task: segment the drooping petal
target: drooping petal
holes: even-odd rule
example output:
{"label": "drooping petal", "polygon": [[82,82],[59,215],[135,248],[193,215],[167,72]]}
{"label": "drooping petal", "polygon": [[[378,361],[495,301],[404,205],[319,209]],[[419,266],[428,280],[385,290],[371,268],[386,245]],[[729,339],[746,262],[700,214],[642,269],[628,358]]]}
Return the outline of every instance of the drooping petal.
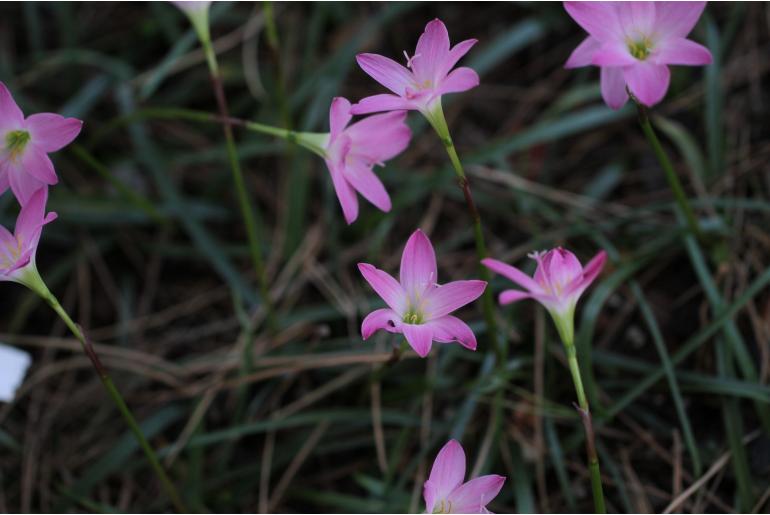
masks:
{"label": "drooping petal", "polygon": [[344,167],[344,174],[349,184],[365,198],[379,209],[385,212],[391,211],[391,200],[381,181],[372,170],[369,166],[359,160],[353,160]]}
{"label": "drooping petal", "polygon": [[677,1],[661,1],[656,3],[656,29],[662,36],[669,37],[684,37],[689,34],[696,24],[706,6],[706,2],[694,1],[681,2]]}
{"label": "drooping petal", "polygon": [[23,206],[27,203],[32,195],[40,188],[47,188],[46,184],[28,173],[26,173],[20,164],[13,164],[6,167],[10,187],[19,203]]}
{"label": "drooping petal", "polygon": [[622,28],[616,12],[616,6],[609,2],[596,2],[571,1],[564,2],[564,6],[570,16],[587,32],[601,42],[619,39],[623,34]]}
{"label": "drooping petal", "polygon": [[427,324],[431,326],[433,330],[433,340],[444,343],[458,342],[463,346],[471,350],[476,350],[477,346],[477,340],[471,328],[464,322],[458,318],[451,315],[449,315],[429,321]]}
{"label": "drooping petal", "polygon": [[347,224],[351,224],[357,219],[358,213],[358,200],[355,191],[347,181],[339,167],[339,165],[327,159],[326,163],[331,176],[335,192],[343,211],[343,214]]}
{"label": "drooping petal", "polygon": [[436,72],[439,79],[447,75],[456,64],[478,41],[477,39],[469,39],[461,42],[452,47],[443,63],[442,68]]}
{"label": "drooping petal", "polygon": [[[10,92],[4,83],[0,82],[0,134],[3,138],[5,132],[13,130],[19,130],[23,128],[24,124],[24,117],[22,112],[14,100]],[[0,141],[0,145],[5,142]]]}
{"label": "drooping petal", "polygon": [[597,39],[592,36],[588,36],[574,49],[564,66],[568,69],[582,67],[592,65],[594,53],[601,47],[601,43]]}
{"label": "drooping petal", "polygon": [[344,130],[347,125],[352,118],[350,101],[343,97],[335,97],[331,103],[329,116],[330,122],[330,139],[333,139]]}
{"label": "drooping petal", "polygon": [[444,94],[461,92],[469,90],[479,85],[480,81],[478,74],[473,69],[466,67],[461,67],[452,71],[440,84],[439,93]]}
{"label": "drooping petal", "polygon": [[414,76],[407,68],[389,58],[376,54],[364,53],[356,55],[356,59],[360,67],[369,75],[378,82],[395,93],[400,96],[405,96],[406,88],[413,85],[415,81]]}
{"label": "drooping petal", "polygon": [[66,118],[60,115],[52,113],[40,113],[29,116],[26,120],[26,126],[31,138],[31,143],[46,153],[54,152],[59,150],[73,141],[81,131],[83,124],[81,120],[74,118]]}
{"label": "drooping petal", "polygon": [[438,75],[443,71],[445,62],[449,56],[450,43],[448,32],[444,23],[438,19],[434,19],[426,25],[424,32],[420,37],[417,44],[414,57],[412,59],[412,68],[416,77],[418,82],[430,81],[435,82],[444,75]]}
{"label": "drooping petal", "polygon": [[21,208],[17,221],[15,231],[15,236],[25,249],[31,249],[34,254],[38,244],[43,226],[55,220],[57,216],[56,212],[45,213],[48,195],[47,188],[40,188],[32,195],[27,203]]}
{"label": "drooping petal", "polygon": [[531,277],[518,269],[498,260],[490,258],[486,258],[480,262],[492,271],[504,276],[520,286],[531,292],[539,292],[542,290],[541,286],[534,281]]}
{"label": "drooping petal", "polygon": [[400,319],[397,313],[391,309],[386,308],[382,308],[374,311],[365,317],[362,323],[361,332],[363,340],[367,340],[370,336],[380,329],[384,329],[392,333],[397,333],[401,331],[397,328],[400,324]]}
{"label": "drooping petal", "polygon": [[636,65],[624,68],[623,73],[624,79],[632,93],[638,98],[641,103],[649,107],[654,105],[661,101],[667,92],[670,80],[670,73],[669,68],[665,65],[657,65],[644,61],[636,63]]}
{"label": "drooping petal", "polygon": [[387,273],[378,269],[372,265],[364,263],[359,263],[358,266],[360,272],[375,291],[396,314],[401,318],[404,314],[407,303],[407,298],[403,288],[400,283]]}
{"label": "drooping petal", "polygon": [[615,5],[620,23],[627,38],[634,40],[644,38],[654,31],[656,19],[656,9],[655,2],[647,1],[636,1],[632,2],[620,2]]}
{"label": "drooping petal", "polygon": [[486,505],[492,501],[499,493],[505,481],[505,477],[497,475],[486,475],[471,480],[463,484],[453,491],[447,499],[451,504],[451,509],[452,513],[485,513]]}
{"label": "drooping petal", "polygon": [[17,389],[21,384],[31,363],[30,354],[14,348],[0,343],[0,402],[9,402],[13,400]]}
{"label": "drooping petal", "polygon": [[443,317],[473,301],[482,295],[486,287],[487,282],[479,280],[464,280],[451,282],[440,286],[429,291],[426,295],[424,303],[424,310],[426,317],[432,320]]}
{"label": "drooping petal", "polygon": [[406,244],[402,254],[399,279],[405,291],[411,294],[421,295],[428,287],[437,283],[437,268],[435,252],[430,240],[419,228],[410,237]]}
{"label": "drooping petal", "polygon": [[671,38],[664,43],[658,51],[654,53],[651,57],[656,64],[665,65],[689,65],[694,66],[711,64],[713,58],[711,52],[705,47],[693,41],[682,38]]}
{"label": "drooping petal", "polygon": [[[455,440],[449,440],[442,448],[437,455],[432,466],[428,481],[432,487],[432,492],[436,500],[447,499],[454,490],[461,485],[465,476],[466,466],[466,457],[463,449],[460,443]],[[432,507],[429,506],[428,513],[432,513]],[[426,498],[426,504],[430,505]]]}
{"label": "drooping petal", "polygon": [[50,185],[56,184],[58,181],[53,164],[47,154],[34,143],[30,142],[27,145],[21,158],[21,165],[26,173],[32,176],[41,182]]}
{"label": "drooping petal", "polygon": [[417,105],[413,102],[409,100],[396,95],[388,94],[379,94],[364,98],[352,106],[351,113],[355,115],[360,115],[378,112],[400,110],[413,110],[417,109]]}
{"label": "drooping petal", "polygon": [[630,53],[626,46],[615,42],[603,44],[594,54],[591,63],[598,66],[607,67],[618,67],[634,65],[637,61]]}
{"label": "drooping petal", "polygon": [[626,89],[626,85],[622,68],[606,67],[602,67],[600,73],[601,91],[604,101],[611,109],[618,110],[628,101],[628,95]]}
{"label": "drooping petal", "polygon": [[433,335],[432,328],[426,324],[411,324],[401,323],[401,329],[408,343],[420,357],[426,357],[430,351],[432,344]]}
{"label": "drooping petal", "polygon": [[405,122],[407,113],[403,111],[398,111],[368,117],[348,127],[345,132],[351,139],[352,143],[350,153],[353,155],[365,157],[372,163],[382,163],[394,157],[404,151],[407,147],[411,138],[411,131]]}

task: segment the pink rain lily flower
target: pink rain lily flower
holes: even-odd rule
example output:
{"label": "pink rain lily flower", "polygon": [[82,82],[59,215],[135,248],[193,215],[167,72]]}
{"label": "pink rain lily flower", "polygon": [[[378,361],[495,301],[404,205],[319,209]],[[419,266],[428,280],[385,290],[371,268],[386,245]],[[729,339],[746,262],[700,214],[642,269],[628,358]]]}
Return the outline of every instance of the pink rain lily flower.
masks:
{"label": "pink rain lily flower", "polygon": [[477,43],[476,39],[465,40],[451,48],[446,26],[439,20],[435,19],[427,24],[424,32],[419,38],[415,53],[411,58],[407,56],[406,68],[392,59],[380,55],[367,53],[359,54],[356,58],[358,63],[367,74],[394,93],[374,95],[363,99],[353,106],[353,114],[360,114],[396,110],[417,110],[429,117],[435,106],[439,106],[442,94],[461,92],[474,88],[479,85],[479,77],[475,71],[467,67],[461,67],[451,71],[455,64]]}
{"label": "pink rain lily flower", "polygon": [[58,179],[52,163],[47,154],[59,150],[74,140],[81,130],[83,122],[74,118],[68,118],[52,113],[42,113],[30,115],[26,119],[5,85],[0,82],[0,152],[0,194],[10,187],[21,205],[25,205],[37,190],[57,183]]}
{"label": "pink rain lily flower", "polygon": [[437,282],[437,264],[432,244],[422,231],[417,230],[410,237],[404,249],[401,262],[399,281],[387,273],[369,264],[359,263],[358,267],[365,279],[389,307],[373,311],[364,319],[361,330],[364,341],[381,328],[392,333],[402,333],[409,344],[420,357],[428,356],[433,341],[444,343],[457,342],[471,350],[476,350],[477,341],[470,327],[450,313],[477,299],[484,292],[487,282],[479,280],[454,281],[440,286]]}
{"label": "pink rain lily flower", "polygon": [[38,275],[35,269],[35,257],[43,226],[56,219],[56,213],[45,213],[47,198],[47,188],[41,188],[36,191],[22,208],[16,222],[15,234],[11,234],[8,230],[0,225],[0,281],[10,281],[17,282],[30,286],[30,281],[36,280]]}
{"label": "pink rain lily flower", "polygon": [[506,277],[523,288],[525,290],[504,290],[499,297],[499,303],[504,305],[528,298],[536,299],[548,310],[554,320],[565,343],[571,343],[574,335],[574,312],[577,302],[582,294],[600,273],[607,259],[606,251],[601,251],[583,268],[574,254],[560,247],[546,252],[536,252],[529,256],[538,263],[533,279],[516,268],[494,259],[489,258],[482,260],[482,264],[491,270]]}
{"label": "pink rain lily flower", "polygon": [[455,440],[449,440],[439,452],[432,467],[429,478],[425,483],[423,493],[426,504],[426,513],[467,513],[471,514],[490,513],[486,507],[498,494],[502,488],[506,478],[498,475],[487,475],[476,478],[464,483],[466,464],[466,458],[462,446]]}
{"label": "pink rain lily flower", "polygon": [[564,2],[567,12],[589,35],[573,52],[565,65],[567,69],[592,65],[601,66],[601,91],[606,104],[613,109],[620,109],[628,99],[626,88],[644,105],[651,106],[661,101],[665,95],[670,81],[670,71],[667,65],[706,65],[712,63],[712,55],[707,48],[686,38],[697,22],[707,2]]}
{"label": "pink rain lily flower", "polygon": [[26,352],[17,349],[0,343],[0,402],[9,402],[13,400],[17,389],[23,381],[31,361],[30,355]]}
{"label": "pink rain lily flower", "polygon": [[[357,219],[359,207],[356,191],[380,210],[387,212],[391,210],[391,200],[381,181],[372,170],[375,165],[384,166],[384,162],[396,156],[406,149],[411,138],[411,132],[405,122],[406,113],[400,112],[382,114],[369,117],[348,126],[352,116],[350,103],[346,98],[338,97],[333,100],[330,110],[330,133],[318,135],[303,133],[298,135],[299,142],[324,157],[332,179],[333,185],[347,223],[351,224]],[[312,142],[313,136],[320,136],[315,143]]]}

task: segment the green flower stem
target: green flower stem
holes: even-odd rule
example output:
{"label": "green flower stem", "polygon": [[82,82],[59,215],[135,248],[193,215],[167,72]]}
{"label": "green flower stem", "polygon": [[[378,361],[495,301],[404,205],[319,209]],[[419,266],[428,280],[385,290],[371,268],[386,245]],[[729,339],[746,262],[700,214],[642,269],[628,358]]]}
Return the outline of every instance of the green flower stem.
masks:
{"label": "green flower stem", "polygon": [[[481,218],[472,196],[469,182],[451,137],[439,98],[436,104],[430,111],[424,114],[442,141],[456,174],[458,185],[463,194],[473,225],[480,278],[489,284],[491,278],[489,270],[480,263],[488,256],[487,249],[482,227]],[[497,353],[499,366],[503,366],[507,356],[507,345],[499,344],[496,323],[494,316],[494,303],[491,288],[487,287],[482,297],[482,307],[490,343]]]}
{"label": "green flower stem", "polygon": [[71,318],[61,305],[58,300],[48,289],[37,271],[33,266],[23,282],[34,291],[56,312],[79,342],[85,353],[89,358],[96,372],[112,400],[120,412],[143,451],[151,467],[158,478],[163,489],[179,513],[188,513],[177,490],[161,465],[155,452],[147,440],[128,406],[114,384],[106,369],[101,363],[92,345],[85,337],[81,329]]}
{"label": "green flower stem", "polygon": [[695,236],[700,239],[701,235],[697,220],[679,179],[652,126],[648,115],[647,108],[631,96],[636,103],[639,116],[639,123],[659,162],[664,171],[679,208],[685,218],[691,233]]}
{"label": "green flower stem", "polygon": [[[593,497],[596,513],[602,514],[606,513],[606,509],[603,491],[599,461],[595,445],[595,437],[589,405],[584,389],[580,370],[577,358],[576,348],[574,342],[571,338],[562,338],[567,356],[569,369],[573,380],[578,400],[579,411],[586,434],[586,445],[589,469],[591,480]],[[562,331],[558,331],[563,335]]]}
{"label": "green flower stem", "polygon": [[253,268],[257,276],[262,301],[266,311],[268,325],[273,328],[275,320],[257,230],[254,209],[248,194],[238,157],[236,146],[232,130],[232,125],[229,121],[229,113],[220,72],[207,25],[205,32],[195,27],[205,54],[211,77],[220,116],[225,121],[222,125],[226,142],[226,147],[239,204],[246,228]]}

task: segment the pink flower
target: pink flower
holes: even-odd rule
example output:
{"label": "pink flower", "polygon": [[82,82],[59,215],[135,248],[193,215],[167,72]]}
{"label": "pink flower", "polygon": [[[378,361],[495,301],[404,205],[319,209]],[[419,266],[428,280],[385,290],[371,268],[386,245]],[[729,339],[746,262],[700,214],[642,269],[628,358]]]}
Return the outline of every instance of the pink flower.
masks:
{"label": "pink flower", "polygon": [[346,98],[338,97],[333,100],[330,110],[330,134],[326,135],[321,142],[324,147],[322,153],[330,172],[335,191],[341,205],[346,222],[350,224],[358,217],[358,205],[357,192],[382,211],[388,212],[391,208],[391,200],[382,183],[372,170],[375,165],[384,166],[384,162],[396,156],[407,147],[411,137],[411,131],[405,123],[406,113],[389,113],[368,117],[347,127],[352,116],[350,103]]}
{"label": "pink flower", "polygon": [[410,345],[421,357],[427,356],[434,340],[441,343],[457,342],[471,350],[475,350],[477,345],[476,338],[469,326],[450,313],[475,300],[483,293],[487,283],[479,280],[454,281],[440,286],[437,282],[437,269],[435,253],[431,241],[419,229],[410,236],[403,252],[400,270],[400,282],[385,272],[369,264],[359,263],[358,267],[365,279],[389,307],[373,311],[362,322],[362,336],[365,341],[377,330],[384,329],[389,332],[403,334]]}
{"label": "pink flower", "polygon": [[497,260],[489,258],[482,260],[482,264],[491,270],[504,276],[526,290],[504,290],[499,297],[499,302],[503,305],[515,302],[527,298],[533,298],[542,304],[552,316],[562,337],[571,343],[574,331],[573,324],[575,305],[582,294],[601,272],[607,257],[606,251],[599,252],[584,268],[571,252],[560,247],[549,251],[532,253],[530,257],[537,261],[537,267],[533,279],[518,269]]}
{"label": "pink flower", "polygon": [[697,22],[707,2],[564,2],[565,7],[570,16],[590,34],[572,53],[565,66],[571,68],[593,65],[601,67],[601,89],[603,98],[609,107],[619,110],[628,100],[626,86],[643,105],[651,106],[661,101],[669,87],[670,71],[667,65],[706,65],[712,63],[712,56],[708,49],[686,38]]}
{"label": "pink flower", "polygon": [[475,71],[467,67],[461,67],[451,71],[461,57],[465,55],[478,40],[474,39],[466,40],[451,48],[447,29],[440,20],[436,19],[427,24],[424,32],[419,38],[414,56],[407,59],[407,68],[382,55],[364,53],[357,56],[357,62],[366,73],[395,94],[382,94],[366,97],[353,106],[353,114],[360,114],[396,110],[420,110],[426,117],[443,94],[461,92],[474,88],[479,84],[479,77]]}
{"label": "pink flower", "polygon": [[41,188],[36,191],[22,208],[16,222],[15,234],[11,234],[8,230],[0,225],[0,281],[9,281],[26,283],[25,274],[30,267],[35,268],[35,257],[43,226],[56,219],[56,213],[45,213],[47,198],[47,188]]}
{"label": "pink flower", "polygon": [[424,485],[424,499],[426,503],[426,513],[489,513],[485,506],[498,495],[505,481],[505,477],[497,475],[485,475],[463,483],[465,475],[466,459],[462,446],[455,440],[449,440],[439,452],[433,464],[429,478]]}
{"label": "pink flower", "polygon": [[15,102],[6,86],[0,81],[0,146],[0,194],[10,187],[20,204],[24,205],[37,190],[59,182],[48,154],[59,150],[71,142],[80,132],[83,122],[74,118],[67,118],[51,113],[42,113],[31,115],[25,119],[23,113]]}

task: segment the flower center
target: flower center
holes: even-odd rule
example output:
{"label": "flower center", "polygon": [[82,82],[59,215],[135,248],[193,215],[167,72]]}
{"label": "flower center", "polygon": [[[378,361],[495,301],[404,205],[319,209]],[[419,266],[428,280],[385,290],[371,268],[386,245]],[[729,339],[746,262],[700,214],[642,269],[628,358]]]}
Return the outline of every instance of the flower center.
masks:
{"label": "flower center", "polygon": [[22,253],[22,242],[16,239],[14,239],[11,243],[7,244],[0,252],[0,269],[7,269],[12,267],[19,259]]}
{"label": "flower center", "polygon": [[12,161],[16,161],[22,154],[27,144],[30,140],[30,135],[27,131],[19,130],[11,131],[6,134],[6,148]]}
{"label": "flower center", "polygon": [[409,324],[422,324],[424,320],[424,315],[419,311],[415,309],[411,308],[403,315],[402,322]]}
{"label": "flower center", "polygon": [[652,43],[649,38],[645,37],[640,38],[642,39],[634,40],[629,40],[627,43],[630,54],[635,58],[642,61],[646,59],[650,54],[652,50]]}
{"label": "flower center", "polygon": [[452,505],[451,501],[445,500],[442,499],[438,505],[439,506],[435,507],[433,513],[436,514],[440,514],[451,513],[451,505]]}

